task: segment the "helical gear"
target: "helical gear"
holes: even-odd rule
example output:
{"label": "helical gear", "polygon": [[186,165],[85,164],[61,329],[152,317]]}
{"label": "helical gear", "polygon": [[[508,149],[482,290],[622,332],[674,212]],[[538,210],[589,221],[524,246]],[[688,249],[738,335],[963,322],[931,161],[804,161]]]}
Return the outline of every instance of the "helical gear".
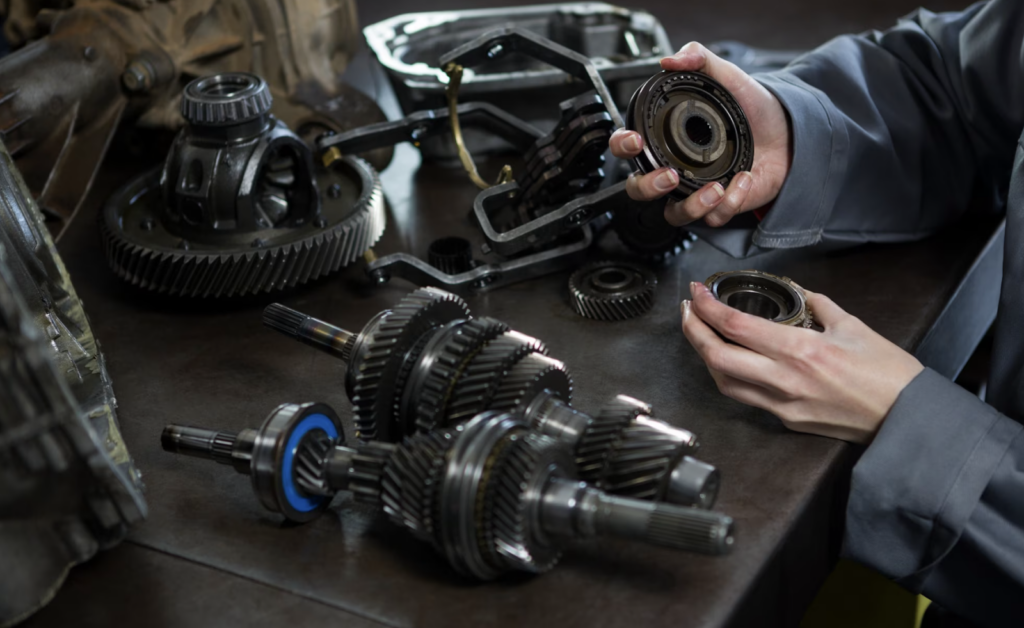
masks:
{"label": "helical gear", "polygon": [[608,451],[604,466],[598,475],[595,484],[609,493],[648,500],[658,500],[663,499],[672,470],[689,450],[681,441],[677,431],[663,429],[664,424],[641,416],[621,431],[619,440]]}
{"label": "helical gear", "polygon": [[534,353],[547,356],[548,352],[547,348],[541,341],[515,331],[508,331],[490,342],[469,362],[461,377],[455,384],[445,419],[445,424],[454,424],[472,417],[486,409],[506,373],[525,357]]}
{"label": "helical gear", "polygon": [[372,441],[358,447],[352,458],[352,469],[348,488],[353,492],[355,499],[363,503],[376,504],[381,501],[382,483],[386,465],[396,449],[396,445],[377,441]]}
{"label": "helical gear", "polygon": [[460,381],[468,364],[490,341],[509,330],[509,325],[492,318],[485,317],[471,320],[453,329],[427,371],[415,405],[415,427],[423,432],[435,428],[442,419],[452,398],[452,393],[456,382]]}
{"label": "helical gear", "polygon": [[598,484],[610,450],[619,441],[624,431],[640,415],[652,416],[653,411],[650,406],[638,400],[620,394],[611,402],[605,405],[584,432],[576,449],[576,462],[581,479],[589,483]]}
{"label": "helical gear", "polygon": [[325,462],[328,454],[333,446],[335,441],[321,431],[315,431],[302,440],[295,456],[295,476],[296,482],[307,495],[329,495],[331,491],[328,486],[326,474],[327,470]]}
{"label": "helical gear", "polygon": [[382,483],[382,498],[384,511],[395,524],[407,529],[419,539],[435,543],[435,513],[436,495],[447,452],[454,441],[437,431],[416,434],[407,438],[395,452],[386,468]]}
{"label": "helical gear", "polygon": [[567,403],[571,402],[572,392],[572,380],[563,362],[538,354],[531,354],[526,356],[515,365],[501,381],[489,405],[489,409],[511,412],[521,412],[527,403],[544,390],[550,391]]}
{"label": "helical gear", "polygon": [[452,321],[469,317],[469,309],[463,300],[452,294],[432,288],[420,288],[408,295],[382,319],[375,333],[368,339],[366,353],[355,375],[352,399],[356,415],[357,434],[361,438],[370,440],[383,436],[386,440],[395,441],[399,439],[394,427],[398,421],[393,400],[402,392],[394,390],[396,376],[402,367],[405,351],[411,348],[427,333],[439,326]]}
{"label": "helical gear", "polygon": [[576,313],[586,318],[607,321],[621,321],[637,317],[649,311],[653,305],[655,289],[657,281],[653,272],[639,265],[623,262],[604,261],[590,264],[576,271],[569,279],[569,293],[571,306]]}

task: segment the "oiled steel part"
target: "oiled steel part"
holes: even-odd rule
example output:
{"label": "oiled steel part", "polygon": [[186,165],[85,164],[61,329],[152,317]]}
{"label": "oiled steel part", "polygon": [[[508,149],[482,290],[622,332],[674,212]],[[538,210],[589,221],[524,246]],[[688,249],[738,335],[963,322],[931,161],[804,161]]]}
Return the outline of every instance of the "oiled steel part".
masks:
{"label": "oiled steel part", "polygon": [[641,172],[648,173],[663,167],[673,167],[679,175],[679,184],[668,196],[680,201],[709,182],[716,181],[726,187],[736,174],[750,169],[753,159],[754,146],[749,124],[742,109],[731,94],[714,79],[700,72],[662,72],[654,75],[633,94],[626,115],[626,126],[643,136],[644,149],[633,161]]}
{"label": "oiled steel part", "polygon": [[69,568],[120,542],[132,526],[148,515],[142,480],[120,431],[111,379],[85,310],[38,208],[5,148],[0,142],[0,488],[0,547],[4,547],[0,561],[9,575],[0,579],[0,625],[6,625],[34,611],[56,591]]}
{"label": "oiled steel part", "polygon": [[639,256],[652,262],[665,262],[691,246],[695,238],[687,229],[670,225],[664,217],[665,199],[652,202],[640,202],[629,199],[627,207],[612,213],[611,228],[626,247]]}
{"label": "oiled steel part", "polygon": [[467,272],[473,268],[472,247],[470,242],[463,238],[453,236],[437,239],[430,244],[428,250],[428,263],[442,272],[451,275]]}
{"label": "oiled steel part", "polygon": [[420,288],[409,294],[383,316],[372,335],[368,335],[363,342],[366,352],[358,352],[358,363],[354,361],[350,367],[354,382],[350,395],[356,415],[357,435],[366,440],[378,439],[397,443],[404,434],[400,416],[402,392],[397,379],[409,361],[406,354],[434,330],[453,321],[469,318],[469,308],[459,297],[435,288]]}
{"label": "oiled steel part", "polygon": [[265,325],[289,337],[320,350],[347,363],[351,360],[352,353],[358,334],[343,329],[297,311],[275,302],[264,309],[262,321]]}
{"label": "oiled steel part", "polygon": [[317,186],[322,194],[319,219],[283,228],[274,228],[240,234],[214,245],[180,237],[167,230],[160,219],[163,209],[159,170],[154,170],[130,182],[111,197],[104,210],[101,227],[108,263],[118,276],[136,286],[172,296],[201,297],[233,297],[285,290],[332,273],[359,259],[383,234],[386,222],[383,192],[376,172],[362,159],[346,157],[326,169],[316,168]]}
{"label": "oiled steel part", "polygon": [[327,485],[325,472],[329,448],[345,443],[341,420],[327,404],[305,403],[301,404],[283,404],[271,412],[258,430],[248,429],[233,433],[179,425],[167,425],[160,436],[164,451],[208,459],[233,466],[237,471],[250,476],[253,489],[263,506],[269,510],[280,513],[291,521],[304,522],[318,517],[329,505],[333,493]]}
{"label": "oiled steel part", "polygon": [[191,124],[205,126],[227,126],[260,118],[270,112],[272,101],[269,86],[261,77],[246,72],[234,72],[198,78],[190,82],[184,89],[181,102],[181,114]]}
{"label": "oiled steel part", "polygon": [[813,315],[807,306],[804,292],[792,283],[790,279],[755,270],[719,272],[709,277],[704,283],[715,297],[727,305],[753,315],[784,325],[808,328],[813,327]]}
{"label": "oiled steel part", "polygon": [[532,353],[524,357],[510,369],[500,382],[488,406],[488,410],[499,410],[521,415],[525,413],[527,406],[540,394],[545,391],[561,400],[567,404],[571,402],[573,389],[571,376],[564,363],[539,353]]}
{"label": "oiled steel part", "polygon": [[[234,0],[230,2],[203,0],[174,0],[172,11],[148,1],[98,0],[59,3],[13,0],[6,9],[7,34],[22,36],[9,43],[17,50],[0,60],[0,128],[4,129],[4,139],[56,234],[63,228],[86,198],[116,132],[132,124],[144,129],[176,130],[182,125],[179,103],[186,78],[231,70],[249,71],[266,78],[275,98],[273,114],[307,137],[329,130],[340,132],[386,119],[373,100],[338,79],[360,43],[354,0],[287,2],[280,0]],[[390,148],[368,155],[376,168],[384,168],[390,159]]]}
{"label": "oiled steel part", "polygon": [[654,301],[654,293],[657,281],[653,272],[641,266],[625,262],[604,261],[590,264],[576,271],[569,279],[569,290],[570,302],[575,312],[587,318],[608,321],[619,321],[634,318],[643,314],[650,310]]}

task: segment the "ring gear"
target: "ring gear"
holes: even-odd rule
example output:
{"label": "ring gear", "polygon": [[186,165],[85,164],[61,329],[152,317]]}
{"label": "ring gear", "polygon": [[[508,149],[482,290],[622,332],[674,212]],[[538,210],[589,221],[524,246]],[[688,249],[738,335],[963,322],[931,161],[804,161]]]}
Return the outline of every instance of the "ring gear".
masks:
{"label": "ring gear", "polygon": [[453,401],[449,404],[445,424],[454,424],[470,418],[483,411],[488,407],[503,378],[521,359],[531,354],[548,355],[547,347],[539,340],[514,331],[508,331],[489,343],[468,364],[462,376],[456,383],[452,393]]}
{"label": "ring gear", "polygon": [[400,417],[396,416],[395,399],[401,397],[401,390],[395,390],[395,380],[405,360],[405,353],[419,342],[424,335],[438,327],[454,320],[469,318],[469,307],[458,296],[433,288],[420,288],[403,298],[395,308],[385,314],[375,332],[365,340],[366,348],[363,358],[357,366],[352,393],[358,437],[367,440],[379,438],[393,442],[400,441]]}
{"label": "ring gear", "polygon": [[649,311],[653,305],[655,288],[657,283],[654,273],[641,266],[625,262],[603,261],[586,265],[575,272],[569,279],[570,302],[574,311],[585,318],[608,321],[621,321],[637,317]]}

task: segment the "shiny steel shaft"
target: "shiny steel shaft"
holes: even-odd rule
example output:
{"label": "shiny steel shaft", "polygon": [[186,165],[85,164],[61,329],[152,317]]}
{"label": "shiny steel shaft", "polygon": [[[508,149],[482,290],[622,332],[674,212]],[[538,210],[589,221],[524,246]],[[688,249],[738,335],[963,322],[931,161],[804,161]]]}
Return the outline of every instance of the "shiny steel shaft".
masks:
{"label": "shiny steel shaft", "polygon": [[312,317],[282,305],[275,303],[264,308],[263,321],[265,325],[281,333],[347,362],[351,359],[352,345],[357,334]]}
{"label": "shiny steel shaft", "polygon": [[246,429],[236,433],[172,424],[165,427],[161,436],[162,448],[168,452],[207,459],[223,464],[232,465],[239,473],[250,474],[250,463],[257,432],[251,429]]}

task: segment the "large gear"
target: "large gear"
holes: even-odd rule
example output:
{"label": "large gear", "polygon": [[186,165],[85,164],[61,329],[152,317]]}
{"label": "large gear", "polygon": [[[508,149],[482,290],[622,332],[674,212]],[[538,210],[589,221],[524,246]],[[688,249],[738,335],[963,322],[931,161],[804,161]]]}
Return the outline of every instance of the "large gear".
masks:
{"label": "large gear", "polygon": [[428,366],[420,365],[423,370],[421,384],[407,391],[407,396],[411,397],[407,412],[415,418],[415,428],[423,432],[434,429],[443,418],[452,397],[454,386],[461,379],[468,364],[490,341],[509,330],[509,325],[492,318],[484,317],[471,320],[454,328],[444,337],[438,339],[440,343],[437,353]]}
{"label": "large gear", "polygon": [[568,477],[572,475],[573,461],[567,450],[551,438],[534,433],[526,433],[514,437],[505,447],[505,454],[494,466],[492,473],[496,478],[488,483],[485,492],[485,511],[483,520],[489,532],[487,539],[489,546],[484,550],[501,562],[504,568],[540,573],[551,569],[561,556],[561,544],[548,542],[545,535],[539,533],[534,516],[535,505],[524,497],[528,494],[541,492],[551,477],[551,469],[557,469],[556,473]]}
{"label": "large gear", "polygon": [[401,432],[394,400],[401,397],[401,390],[395,390],[395,380],[405,359],[405,352],[412,348],[428,332],[453,320],[469,318],[469,309],[463,300],[452,294],[433,288],[420,288],[408,295],[392,310],[385,315],[374,333],[365,340],[366,348],[364,356],[356,370],[352,392],[352,401],[355,409],[357,433],[360,438],[371,440],[379,437],[392,442],[400,441]]}
{"label": "large gear", "polygon": [[107,201],[101,220],[101,231],[108,263],[118,276],[136,286],[171,296],[200,297],[233,297],[279,291],[303,284],[334,272],[360,258],[382,236],[386,223],[383,192],[377,174],[367,162],[355,157],[346,157],[331,168],[317,172],[318,187],[340,190],[336,199],[327,194],[323,200],[320,219],[294,228],[270,230],[266,238],[250,237],[231,246],[207,245],[175,236],[165,229],[159,219],[161,190],[159,169],[153,170],[130,182]]}
{"label": "large gear", "polygon": [[604,467],[610,450],[621,437],[625,429],[639,416],[652,416],[653,409],[645,403],[624,395],[619,395],[611,402],[605,405],[584,431],[576,448],[576,464],[582,480],[597,486],[600,479],[601,472]]}
{"label": "large gear", "polygon": [[529,354],[517,363],[501,381],[488,407],[490,409],[514,413],[523,411],[528,403],[542,391],[547,390],[567,403],[571,402],[572,390],[572,379],[563,363],[546,356],[538,354]]}
{"label": "large gear", "polygon": [[570,303],[575,311],[582,316],[591,319],[609,321],[619,321],[634,318],[648,312],[653,305],[655,288],[657,283],[654,273],[644,267],[624,262],[603,261],[590,264],[578,270],[570,277],[569,284]]}
{"label": "large gear", "polygon": [[382,498],[384,510],[395,524],[404,527],[420,539],[435,543],[435,512],[437,500],[436,495],[447,452],[454,443],[452,439],[437,431],[413,435],[406,439],[401,447],[396,450],[385,470],[382,487]]}
{"label": "large gear", "polygon": [[449,403],[444,424],[454,424],[468,419],[485,410],[488,406],[504,376],[523,358],[533,353],[548,355],[547,347],[539,340],[515,331],[508,331],[487,344],[468,364],[461,377],[456,383],[452,394],[453,400]]}

